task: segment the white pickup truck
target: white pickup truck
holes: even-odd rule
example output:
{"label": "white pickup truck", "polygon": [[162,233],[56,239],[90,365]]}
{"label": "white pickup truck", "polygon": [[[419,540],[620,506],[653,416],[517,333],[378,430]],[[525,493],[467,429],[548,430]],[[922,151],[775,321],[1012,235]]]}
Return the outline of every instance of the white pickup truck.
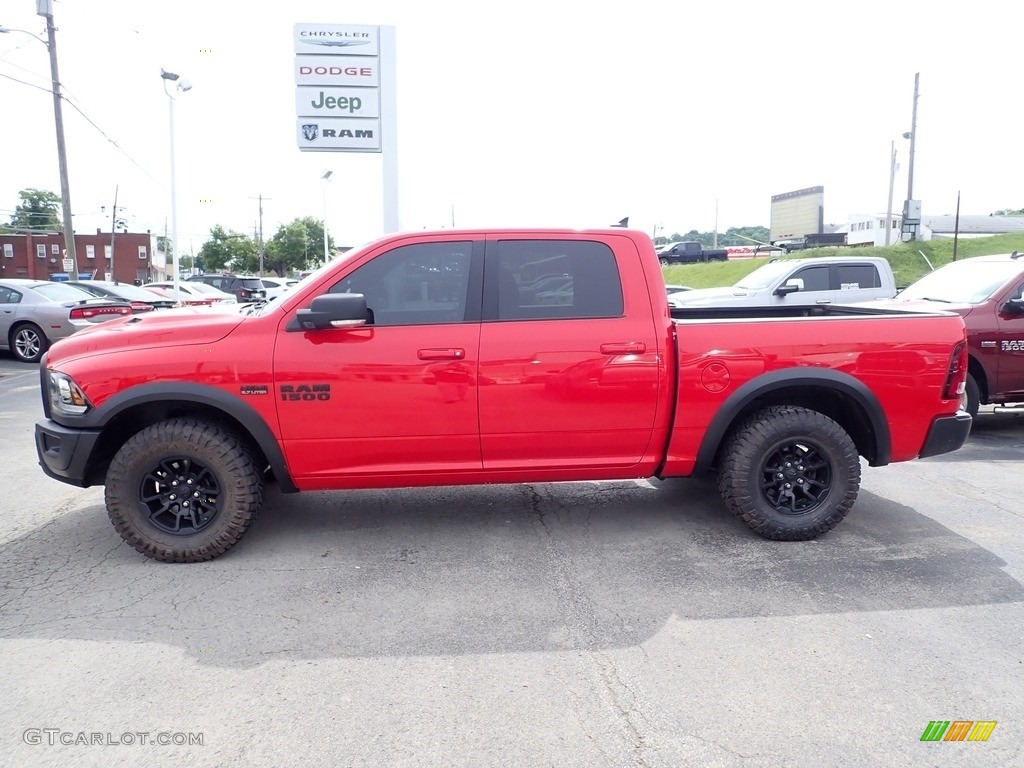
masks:
{"label": "white pickup truck", "polygon": [[669,303],[673,308],[718,306],[741,307],[796,305],[846,304],[894,297],[897,292],[894,275],[887,260],[879,257],[842,256],[798,259],[773,259],[729,287],[696,289],[670,294]]}

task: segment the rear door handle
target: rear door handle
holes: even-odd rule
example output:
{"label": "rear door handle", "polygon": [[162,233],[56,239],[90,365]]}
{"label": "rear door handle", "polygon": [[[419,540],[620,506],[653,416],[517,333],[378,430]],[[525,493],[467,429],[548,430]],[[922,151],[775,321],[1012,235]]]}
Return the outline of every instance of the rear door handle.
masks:
{"label": "rear door handle", "polygon": [[446,360],[450,359],[457,360],[461,360],[465,358],[465,350],[461,348],[431,348],[427,349],[422,349],[418,350],[417,355],[420,360]]}
{"label": "rear door handle", "polygon": [[642,354],[646,352],[646,344],[642,342],[620,342],[618,343],[607,343],[601,344],[600,349],[601,353],[607,355],[632,354]]}

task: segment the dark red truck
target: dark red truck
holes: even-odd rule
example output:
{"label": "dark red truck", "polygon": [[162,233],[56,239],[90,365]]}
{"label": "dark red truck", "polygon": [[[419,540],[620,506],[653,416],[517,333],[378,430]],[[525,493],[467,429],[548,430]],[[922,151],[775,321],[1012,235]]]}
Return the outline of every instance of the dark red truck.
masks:
{"label": "dark red truck", "polygon": [[44,417],[35,428],[41,468],[53,478],[79,486],[104,484],[108,515],[122,537],[144,555],[167,561],[200,561],[221,554],[239,540],[261,508],[264,483],[272,479],[283,491],[674,477],[714,470],[726,505],[762,536],[782,540],[809,539],[832,528],[847,514],[859,491],[861,462],[876,466],[957,450],[967,437],[972,419],[958,408],[967,371],[964,323],[958,315],[809,306],[743,310],[739,318],[720,308],[670,315],[659,260],[650,239],[639,231],[610,229],[416,232],[385,237],[324,266],[278,300],[227,310],[173,310],[106,324],[53,345],[40,368]]}
{"label": "dark red truck", "polygon": [[894,300],[879,302],[879,306],[920,311],[951,311],[962,315],[966,325],[969,349],[969,375],[966,383],[963,406],[972,416],[976,416],[981,404],[996,404],[996,410],[1024,411],[1024,253],[1015,253],[975,257],[952,262],[926,275],[900,293]]}

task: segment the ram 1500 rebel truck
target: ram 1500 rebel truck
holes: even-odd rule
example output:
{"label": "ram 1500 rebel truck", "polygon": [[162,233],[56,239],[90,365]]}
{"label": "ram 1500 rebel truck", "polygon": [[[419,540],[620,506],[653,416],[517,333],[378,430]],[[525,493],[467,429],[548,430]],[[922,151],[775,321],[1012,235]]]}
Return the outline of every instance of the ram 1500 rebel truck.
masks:
{"label": "ram 1500 rebel truck", "polygon": [[885,258],[841,256],[799,259],[774,259],[755,270],[730,287],[696,289],[668,296],[672,307],[703,306],[736,307],[785,305],[844,304],[894,297],[897,293],[895,278],[889,263]]}
{"label": "ram 1500 rebel truck", "polygon": [[201,561],[220,555],[239,540],[261,508],[265,481],[285,491],[678,477],[714,470],[726,506],[765,538],[806,540],[831,529],[848,513],[858,493],[862,463],[877,466],[957,450],[966,438],[972,419],[959,408],[966,372],[965,324],[957,314],[806,307],[773,309],[737,319],[720,310],[677,321],[670,315],[659,260],[648,235],[627,229],[415,232],[384,237],[323,266],[276,301],[211,312],[177,309],[108,323],[53,345],[40,367],[43,411],[34,436],[41,467],[53,478],[82,487],[104,484],[107,513],[122,538],[145,555],[164,561]]}
{"label": "ram 1500 rebel truck", "polygon": [[969,369],[964,398],[964,408],[975,417],[981,404],[995,404],[998,410],[1010,410],[1009,404],[1017,404],[1013,411],[1024,410],[1024,252],[974,257],[949,263],[927,274],[905,289],[892,301],[875,305],[924,311],[944,310],[959,313],[965,320],[969,349]]}
{"label": "ram 1500 rebel truck", "polygon": [[662,265],[716,261],[728,261],[728,251],[724,249],[707,249],[698,241],[677,241],[658,246],[657,251],[659,260]]}

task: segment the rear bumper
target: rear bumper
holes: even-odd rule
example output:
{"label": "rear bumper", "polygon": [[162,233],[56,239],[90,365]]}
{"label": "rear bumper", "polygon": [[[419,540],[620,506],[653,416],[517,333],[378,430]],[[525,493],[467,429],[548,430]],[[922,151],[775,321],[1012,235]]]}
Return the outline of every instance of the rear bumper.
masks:
{"label": "rear bumper", "polygon": [[49,419],[37,421],[35,428],[35,442],[40,465],[46,475],[57,480],[79,487],[87,487],[86,476],[88,463],[100,434],[100,430],[76,429],[66,428]]}
{"label": "rear bumper", "polygon": [[918,458],[924,458],[954,451],[960,448],[964,443],[969,435],[972,423],[972,417],[964,411],[960,411],[954,415],[937,418],[932,424],[920,454]]}

